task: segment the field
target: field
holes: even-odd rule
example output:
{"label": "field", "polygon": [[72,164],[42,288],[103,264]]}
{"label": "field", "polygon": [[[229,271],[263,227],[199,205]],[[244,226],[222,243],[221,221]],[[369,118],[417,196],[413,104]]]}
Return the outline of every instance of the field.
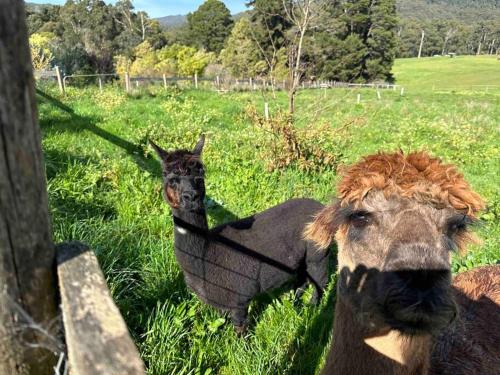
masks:
{"label": "field", "polygon": [[[333,315],[335,275],[330,284],[330,290],[319,307],[308,306],[306,295],[302,304],[293,305],[293,292],[259,298],[251,307],[251,330],[245,339],[237,338],[228,319],[200,302],[186,287],[173,254],[173,228],[169,209],[161,196],[161,168],[147,144],[149,136],[166,148],[192,147],[202,131],[208,135],[204,158],[207,172],[207,203],[210,226],[245,216],[294,197],[313,197],[325,203],[335,194],[336,168],[324,168],[320,171],[306,171],[295,165],[272,171],[262,155],[265,135],[252,124],[244,109],[253,106],[262,113],[264,100],[269,100],[271,116],[286,105],[286,94],[278,93],[276,101],[268,94],[238,92],[220,95],[213,92],[155,88],[137,91],[127,96],[120,88],[108,87],[101,93],[95,88],[70,89],[65,97],[60,97],[53,87],[40,87],[37,92],[55,241],[80,240],[90,245],[96,252],[114,297],[127,322],[151,374],[311,374],[318,370],[328,344]],[[310,123],[348,129],[348,137],[342,142],[322,141],[321,146],[336,154],[340,164],[355,162],[360,156],[380,150],[407,150],[425,149],[449,162],[456,163],[476,190],[488,200],[488,209],[477,229],[483,242],[464,256],[454,255],[453,270],[459,272],[479,265],[499,263],[500,255],[500,151],[499,147],[500,95],[498,91],[470,91],[470,87],[444,93],[432,91],[432,85],[459,86],[464,82],[456,74],[462,70],[468,85],[500,84],[498,62],[492,58],[398,60],[395,67],[396,80],[406,88],[403,98],[398,91],[382,91],[380,101],[372,90],[308,90],[300,92],[297,103],[297,127],[303,127]],[[358,92],[362,99],[360,104],[355,104]]]}

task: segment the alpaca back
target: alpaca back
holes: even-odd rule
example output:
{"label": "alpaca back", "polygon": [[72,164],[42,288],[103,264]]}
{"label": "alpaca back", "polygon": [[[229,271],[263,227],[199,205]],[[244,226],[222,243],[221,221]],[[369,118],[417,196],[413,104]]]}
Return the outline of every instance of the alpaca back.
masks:
{"label": "alpaca back", "polygon": [[[305,261],[308,242],[302,239],[302,233],[305,226],[323,206],[320,202],[308,199],[293,199],[249,217],[219,226],[210,231],[213,236],[212,240],[208,242],[204,256],[203,275],[199,275],[203,280],[202,284],[195,282],[190,285],[205,302],[222,309],[232,309],[246,305],[257,294],[273,288],[279,287],[292,278],[299,271]],[[255,254],[250,256],[248,251]]]}
{"label": "alpaca back", "polygon": [[453,283],[455,290],[456,300],[459,307],[459,317],[448,329],[438,336],[433,352],[432,359],[431,374],[456,375],[465,374],[476,375],[496,375],[500,373],[500,265],[482,267],[457,275]]}

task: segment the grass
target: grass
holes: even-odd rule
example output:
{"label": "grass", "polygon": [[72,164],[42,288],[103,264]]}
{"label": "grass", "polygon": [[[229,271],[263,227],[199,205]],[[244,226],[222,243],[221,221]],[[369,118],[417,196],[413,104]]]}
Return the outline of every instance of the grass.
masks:
{"label": "grass", "polygon": [[[286,106],[286,95],[279,92],[276,102],[257,93],[235,93],[220,95],[206,91],[186,91],[156,89],[127,96],[120,89],[109,87],[102,94],[95,89],[70,89],[65,97],[60,97],[53,88],[40,89],[37,94],[55,241],[80,240],[90,245],[96,252],[115,300],[123,314],[151,374],[312,374],[320,368],[329,338],[333,315],[335,275],[330,284],[330,290],[319,307],[311,307],[306,302],[294,307],[292,292],[259,298],[251,307],[252,326],[247,339],[237,339],[228,318],[199,302],[185,285],[173,254],[173,228],[169,210],[160,195],[161,167],[145,144],[150,136],[167,148],[192,147],[201,131],[209,134],[204,156],[207,172],[208,213],[210,225],[245,216],[293,197],[308,196],[326,203],[332,197],[337,176],[334,169],[311,174],[292,166],[282,171],[268,172],[259,155],[261,135],[244,116],[244,108],[251,104],[262,110],[264,99],[271,102],[271,114]],[[475,189],[488,200],[488,209],[478,230],[484,244],[471,248],[466,257],[454,256],[453,269],[458,272],[480,265],[497,263],[500,258],[500,191],[498,135],[500,115],[500,95],[493,93],[435,93],[428,86],[438,78],[426,77],[427,86],[419,78],[431,63],[436,65],[436,76],[444,82],[454,82],[456,75],[446,67],[452,59],[399,60],[395,66],[396,78],[408,88],[404,97],[393,91],[382,91],[382,101],[371,90],[307,90],[299,93],[297,127],[313,122],[338,127],[351,124],[349,141],[343,150],[334,150],[342,163],[351,163],[363,155],[380,150],[404,150],[425,149],[459,166]],[[498,73],[492,68],[468,83],[482,82]],[[363,100],[356,104],[358,92]]]}
{"label": "grass", "polygon": [[459,56],[455,58],[443,57],[397,59],[393,69],[398,84],[404,86],[412,90],[427,90],[431,89],[435,90],[476,91],[485,91],[487,86],[496,93],[500,93],[500,61],[494,56]]}

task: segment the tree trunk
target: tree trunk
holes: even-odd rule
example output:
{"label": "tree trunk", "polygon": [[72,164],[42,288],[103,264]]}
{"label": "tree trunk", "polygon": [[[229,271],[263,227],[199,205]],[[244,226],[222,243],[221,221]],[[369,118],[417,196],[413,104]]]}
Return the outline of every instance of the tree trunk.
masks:
{"label": "tree trunk", "polygon": [[0,5],[0,199],[0,374],[12,375],[29,374],[52,374],[55,358],[53,352],[61,348],[56,337],[58,332],[54,267],[55,263],[55,251],[51,236],[45,178],[35,100],[33,76],[25,17],[24,0],[1,0]]}

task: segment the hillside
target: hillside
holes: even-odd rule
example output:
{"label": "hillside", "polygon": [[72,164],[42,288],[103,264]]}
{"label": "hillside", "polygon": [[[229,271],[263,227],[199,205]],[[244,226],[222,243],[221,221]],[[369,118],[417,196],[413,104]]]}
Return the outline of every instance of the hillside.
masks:
{"label": "hillside", "polygon": [[402,19],[412,19],[421,21],[425,21],[441,19],[454,19],[467,22],[476,23],[479,21],[485,21],[495,19],[500,20],[500,0],[397,0],[397,7],[398,13]]}
{"label": "hillside", "polygon": [[[423,21],[427,21],[437,19],[455,19],[463,21],[475,23],[479,20],[485,21],[495,19],[500,20],[500,0],[397,0],[397,5],[398,13],[402,19],[411,19]],[[174,16],[168,16],[157,18],[161,25],[168,28],[175,28],[184,25],[187,21],[187,15],[176,15]],[[241,12],[233,16],[235,20],[239,19],[245,12]]]}
{"label": "hillside", "polygon": [[[170,15],[172,16],[168,16],[157,18],[156,19],[160,24],[161,25],[166,28],[175,28],[180,27],[186,24],[187,22],[187,15]],[[233,18],[235,22],[242,18],[243,17],[248,13],[248,11],[245,11],[234,14],[232,17]]]}
{"label": "hillside", "polygon": [[48,4],[41,4],[35,3],[25,2],[26,9],[28,12],[35,13],[40,12],[42,8],[49,6],[49,7],[54,5]]}

